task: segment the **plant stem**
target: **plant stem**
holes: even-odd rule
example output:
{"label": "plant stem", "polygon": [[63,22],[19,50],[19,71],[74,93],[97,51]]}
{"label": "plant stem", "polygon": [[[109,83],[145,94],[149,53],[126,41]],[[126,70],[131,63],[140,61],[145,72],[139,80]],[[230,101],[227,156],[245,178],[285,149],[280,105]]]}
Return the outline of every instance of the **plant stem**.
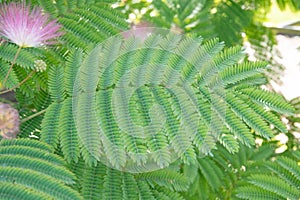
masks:
{"label": "plant stem", "polygon": [[16,104],[4,98],[0,97],[0,103],[5,103],[11,105],[13,108],[14,106]]}
{"label": "plant stem", "polygon": [[11,88],[0,92],[0,94],[3,94],[11,91],[19,87],[20,86],[30,78],[35,72],[35,70],[33,70],[27,77],[15,86]]}
{"label": "plant stem", "polygon": [[5,85],[12,70],[18,56],[22,48],[20,45],[19,47],[12,62],[7,74],[2,84],[3,86],[4,88],[5,86]]}
{"label": "plant stem", "polygon": [[42,110],[36,113],[25,118],[21,120],[21,123],[23,123],[29,120],[42,114],[46,112],[47,109],[43,109],[45,110]]}

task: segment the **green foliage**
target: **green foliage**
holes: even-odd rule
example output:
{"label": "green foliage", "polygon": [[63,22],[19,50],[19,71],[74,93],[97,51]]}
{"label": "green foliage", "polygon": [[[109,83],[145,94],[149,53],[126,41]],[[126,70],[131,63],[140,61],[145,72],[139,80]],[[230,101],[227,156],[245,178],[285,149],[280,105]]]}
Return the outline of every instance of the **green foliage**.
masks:
{"label": "green foliage", "polygon": [[[19,103],[21,106],[20,110],[19,108],[20,115],[24,119],[22,120],[26,119],[26,121],[22,121],[21,127],[21,133],[20,137],[26,137],[34,135],[35,136],[39,137],[39,132],[41,129],[41,123],[44,115],[40,115],[36,117],[32,118],[27,118],[37,113],[42,111],[48,107],[51,102],[50,95],[44,91],[41,90],[32,97],[27,97],[23,94],[21,92],[17,92],[16,94],[16,98]],[[35,110],[32,109],[34,108]]]}
{"label": "green foliage", "polygon": [[177,200],[178,199],[182,199],[182,196],[176,192],[182,191],[186,191],[188,182],[183,175],[173,169],[171,169],[160,171],[134,175],[129,173],[122,172],[108,168],[102,164],[98,163],[97,167],[86,167],[82,170],[82,176],[83,181],[77,184],[80,184],[82,189],[81,192],[85,199],[132,199],[162,199],[162,196],[167,199],[171,199],[172,197]]}
{"label": "green foliage", "polygon": [[298,199],[299,195],[299,175],[300,169],[295,160],[286,156],[274,155],[272,146],[265,144],[254,151],[249,148],[241,146],[240,151],[233,155],[228,153],[224,148],[220,147],[215,151],[213,157],[198,158],[198,164],[196,168],[192,167],[193,172],[191,172],[190,166],[184,167],[185,172],[191,179],[192,184],[189,189],[185,194],[187,199],[215,199],[215,198],[230,199]]}
{"label": "green foliage", "polygon": [[[153,2],[152,7],[148,9],[148,11],[142,18],[142,19],[152,23],[156,26],[169,28],[174,27],[174,29],[180,32],[189,32],[196,33],[202,36],[206,39],[210,39],[217,36],[228,45],[239,44],[242,42],[241,32],[252,23],[254,13],[251,10],[256,8],[249,9],[249,2],[229,0],[223,1],[191,0],[176,0],[166,1],[158,0]],[[248,6],[248,9],[243,9],[243,6]]]}
{"label": "green foliage", "polygon": [[[1,80],[5,80],[4,79],[9,69],[9,64],[7,62],[3,62],[1,59],[1,61],[0,76]],[[15,73],[13,71],[9,76],[7,83],[8,86],[11,87],[12,87],[18,83],[18,79]]]}
{"label": "green foliage", "polygon": [[[134,32],[135,38],[121,32],[130,28],[126,16],[135,9],[139,10],[148,5],[144,0],[139,3],[119,3],[109,0],[60,0],[52,1],[32,0],[32,5],[39,5],[62,25],[64,34],[57,45],[21,49],[6,86],[10,88],[21,82],[35,67],[36,60],[44,61],[48,68],[43,72],[37,72],[24,84],[15,90],[21,121],[21,130],[17,140],[0,140],[0,199],[154,199],[196,199],[298,199],[300,195],[299,142],[291,133],[299,130],[296,125],[300,120],[294,113],[299,114],[299,98],[287,103],[282,96],[261,88],[269,82],[264,73],[274,68],[264,61],[246,62],[244,50],[240,46],[243,40],[248,40],[256,51],[256,58],[270,58],[265,55],[273,50],[274,41],[273,34],[254,18],[271,8],[271,1],[239,1],[173,0],[169,1],[155,0],[141,18],[161,28],[167,28],[185,34],[176,34],[171,31],[155,31],[147,36]],[[4,79],[18,49],[16,45],[5,43],[0,45],[0,80]],[[285,132],[289,138],[289,150],[282,155],[275,154],[274,150],[277,146],[268,142],[279,132]],[[282,9],[288,5],[296,6],[296,1],[278,1]],[[289,128],[280,120],[283,115],[288,120]],[[263,139],[263,145],[256,145],[256,139]],[[243,39],[241,32],[247,34]],[[158,14],[152,17],[154,10]],[[225,45],[237,45],[229,48]]]}
{"label": "green foliage", "polygon": [[[35,54],[39,51],[37,51],[33,49],[27,50],[28,49],[23,49],[20,53],[15,62],[17,63],[15,64],[22,66],[20,67],[26,68],[33,69],[34,63],[34,61],[38,59],[38,55]],[[0,45],[0,49],[1,59],[5,61],[12,62],[14,59],[16,52],[18,51],[18,47],[14,45],[10,44],[2,44],[4,45]]]}
{"label": "green foliage", "polygon": [[99,5],[103,6],[101,5],[109,3],[113,3],[116,1],[108,0],[78,0],[75,2],[71,0],[58,0],[54,2],[52,1],[34,0],[37,4],[41,6],[49,13],[56,17],[60,15],[64,15],[66,12],[70,12],[74,10],[73,9],[79,8],[86,5],[92,5],[94,4]]}
{"label": "green foliage", "polygon": [[80,159],[78,163],[71,163],[69,166],[74,172],[78,174],[77,188],[79,188],[81,195],[86,199],[126,199],[130,200],[135,199],[143,199],[147,200],[149,199],[158,200],[163,198],[166,199],[183,199],[179,192],[187,190],[189,182],[183,174],[179,172],[177,165],[164,170],[139,174],[132,174],[112,169],[107,167],[101,163],[97,163],[97,166],[91,167],[84,165],[84,161]]}
{"label": "green foliage", "polygon": [[54,147],[56,147],[58,144],[58,138],[59,140],[58,131],[59,115],[61,108],[61,104],[57,103],[53,103],[47,108],[46,113],[44,117],[41,125],[42,129],[41,134],[41,140]]}
{"label": "green foliage", "polygon": [[282,10],[286,9],[287,7],[295,11],[299,10],[300,9],[300,5],[299,1],[293,0],[276,0],[276,2],[279,8]]}
{"label": "green foliage", "polygon": [[[300,179],[299,175],[300,171],[299,166],[296,161],[292,159],[287,157],[281,156],[276,159],[275,162],[269,162],[266,166],[261,167],[266,167],[268,171],[266,174],[266,172],[254,174],[247,176],[248,185],[239,187],[237,190],[237,196],[243,199],[260,199],[259,195],[265,195],[266,199],[269,195],[273,199],[298,199],[300,195],[299,189]],[[258,194],[257,191],[261,191]]]}
{"label": "green foliage", "polygon": [[[78,192],[70,188],[68,185],[75,183],[76,176],[63,166],[64,161],[52,152],[50,146],[37,141],[26,139],[20,139],[18,140],[4,140],[0,142],[0,155],[1,191],[1,198],[8,199],[33,199],[37,198],[46,199],[82,199]],[[23,194],[25,196],[18,196]]]}
{"label": "green foliage", "polygon": [[[229,46],[249,42],[250,45],[256,59],[261,60],[267,60],[273,67],[265,72],[272,80],[280,83],[280,78],[278,72],[283,70],[283,66],[278,61],[279,53],[276,47],[276,41],[274,31],[264,26],[263,23],[269,10],[274,2],[270,0],[264,1],[248,0],[244,1],[230,0],[218,1],[200,0],[173,0],[167,1],[157,0],[152,3],[145,5],[144,1],[137,3],[133,3],[133,6],[128,9],[126,4],[122,8],[129,13],[135,13],[137,20],[133,22],[139,27],[139,20],[150,23],[143,26],[151,26],[162,27],[182,33],[191,33],[200,35],[206,39],[211,39],[217,36]],[[283,1],[277,1],[280,8],[290,7],[294,10],[297,10],[297,4],[295,0]],[[146,14],[142,14],[143,9],[147,10]]]}
{"label": "green foliage", "polygon": [[80,155],[79,144],[78,133],[77,135],[75,124],[73,119],[72,110],[72,102],[70,98],[69,98],[64,101],[62,106],[61,109],[61,113],[59,117],[58,132],[60,143],[61,149],[64,155],[65,159],[69,162],[73,161],[77,162]]}
{"label": "green foliage", "polygon": [[[89,153],[86,162],[92,163],[104,155],[112,165],[118,168],[125,166],[127,154],[131,157],[133,163],[146,164],[146,158],[142,155],[147,149],[159,153],[151,159],[160,167],[169,165],[171,161],[171,152],[165,148],[170,144],[179,157],[191,143],[183,132],[181,133],[179,124],[188,123],[191,127],[192,121],[200,117],[206,130],[211,129],[218,131],[210,135],[206,133],[200,137],[215,137],[214,141],[219,141],[232,152],[238,152],[239,146],[234,137],[249,146],[255,144],[253,135],[248,127],[252,127],[257,134],[267,139],[272,137],[273,133],[268,126],[268,116],[273,116],[269,119],[277,127],[284,129],[282,124],[271,112],[266,110],[263,106],[267,106],[271,109],[286,114],[293,113],[293,108],[280,97],[270,92],[261,92],[254,86],[248,85],[247,82],[237,87],[230,86],[261,73],[266,66],[264,62],[236,64],[241,58],[240,48],[232,48],[226,49],[222,52],[223,45],[216,40],[201,44],[201,39],[190,40],[187,38],[180,41],[178,36],[170,34],[164,38],[157,36],[149,37],[145,42],[147,49],[141,47],[138,40],[123,41],[118,37],[98,46],[85,56],[80,65],[77,60],[78,53],[68,58],[75,61],[77,66],[81,65],[75,86],[75,108],[74,108],[77,130],[70,114],[66,115],[57,102],[51,105],[42,123],[42,139],[55,146],[59,137],[64,138],[68,135],[79,138],[83,146]],[[151,110],[155,102],[162,107],[167,115],[166,126],[159,134],[154,135],[145,141],[141,141],[135,136],[127,136],[119,127],[126,127],[132,116],[137,124],[148,126],[151,118],[155,115],[153,124],[164,120],[164,113],[154,115]],[[187,95],[178,88],[170,89],[162,83],[176,81],[169,78],[171,70],[176,74],[181,74],[186,84],[192,86],[191,93],[198,91],[198,98],[194,99],[199,111],[193,118],[184,114],[180,109],[185,108],[186,112],[192,113],[194,108],[188,105],[181,98]],[[122,76],[127,75],[122,66],[128,66],[127,71],[139,69],[143,71],[143,75],[124,80],[139,84],[139,88],[129,100],[125,93],[119,92],[118,85]],[[54,88],[49,90],[59,94],[51,94],[60,103],[65,91],[70,91],[70,84],[64,84],[60,75],[65,73],[61,71],[52,74],[55,80],[49,84],[54,83]],[[212,147],[204,149],[209,144],[200,140],[194,140],[194,144],[203,154],[209,154]],[[64,81],[73,83],[76,70],[70,72]],[[192,65],[180,59],[180,55],[190,55]],[[122,53],[121,46],[132,47],[130,53]],[[63,113],[68,123],[58,121],[58,117]],[[63,101],[63,105],[71,106],[71,100],[67,98]],[[175,39],[179,41],[177,50],[171,45]],[[221,133],[222,129],[212,126],[223,126],[227,131],[226,135]],[[97,115],[101,124],[99,133],[97,129]],[[132,132],[140,132],[139,128],[132,125]],[[172,47],[172,52],[160,48],[165,46]],[[63,144],[69,146],[78,145],[75,138],[72,144]],[[186,159],[192,161],[194,156],[192,152]],[[51,124],[51,128],[43,127],[44,124]],[[151,72],[161,71],[160,76]],[[129,106],[128,111],[116,108],[125,108]],[[217,104],[216,99],[225,103]],[[124,99],[128,99],[130,103],[128,105]],[[217,117],[213,123],[211,117]],[[58,127],[65,131],[57,131]],[[65,155],[70,154],[63,149]],[[96,115],[90,115],[92,110]],[[253,108],[248,105],[251,101]],[[220,123],[216,125],[211,125],[216,122]],[[165,68],[164,63],[170,68]],[[78,156],[78,149],[76,155],[75,160]],[[112,105],[106,103],[112,101]],[[125,64],[130,61],[131,65]],[[179,53],[174,55],[173,51]],[[121,56],[117,57],[119,51]],[[126,81],[121,83],[127,85]],[[125,47],[125,52],[129,51]],[[151,83],[156,85],[146,85]],[[102,88],[99,92],[97,88]],[[57,136],[61,134],[66,136]],[[194,137],[199,138],[196,134]],[[195,41],[199,41],[198,45]]]}
{"label": "green foliage", "polygon": [[117,34],[121,31],[126,30],[128,26],[124,19],[125,17],[119,12],[117,12],[110,7],[111,6],[101,4],[99,5],[94,5],[82,6],[73,10],[73,12],[65,13],[58,21],[65,27],[66,33],[61,39],[64,43],[72,47],[79,47],[85,49],[88,44],[95,44],[101,42],[108,37]]}

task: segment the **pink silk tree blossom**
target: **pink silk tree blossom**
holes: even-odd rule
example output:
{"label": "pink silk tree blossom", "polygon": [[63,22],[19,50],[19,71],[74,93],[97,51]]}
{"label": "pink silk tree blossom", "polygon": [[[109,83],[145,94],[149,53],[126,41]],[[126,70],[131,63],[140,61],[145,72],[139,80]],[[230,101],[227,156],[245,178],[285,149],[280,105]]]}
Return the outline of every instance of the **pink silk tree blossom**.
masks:
{"label": "pink silk tree blossom", "polygon": [[53,44],[56,38],[62,35],[62,32],[58,32],[61,26],[54,20],[49,22],[49,14],[43,13],[41,8],[35,6],[31,11],[30,6],[25,5],[25,3],[17,3],[13,2],[13,3],[4,4],[0,4],[0,34],[3,38],[8,40],[16,44],[21,47],[36,47],[41,46],[47,44]]}
{"label": "pink silk tree blossom", "polygon": [[19,112],[8,104],[5,104],[0,102],[0,136],[7,139],[16,138],[16,135],[19,133],[20,129],[20,121]]}

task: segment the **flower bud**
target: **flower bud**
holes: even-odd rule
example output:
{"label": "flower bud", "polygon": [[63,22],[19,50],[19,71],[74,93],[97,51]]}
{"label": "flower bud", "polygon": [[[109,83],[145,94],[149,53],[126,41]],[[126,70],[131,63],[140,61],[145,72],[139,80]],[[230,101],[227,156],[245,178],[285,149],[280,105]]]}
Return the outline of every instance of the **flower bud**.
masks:
{"label": "flower bud", "polygon": [[38,72],[42,72],[46,70],[47,64],[42,60],[35,60],[34,63],[35,70]]}

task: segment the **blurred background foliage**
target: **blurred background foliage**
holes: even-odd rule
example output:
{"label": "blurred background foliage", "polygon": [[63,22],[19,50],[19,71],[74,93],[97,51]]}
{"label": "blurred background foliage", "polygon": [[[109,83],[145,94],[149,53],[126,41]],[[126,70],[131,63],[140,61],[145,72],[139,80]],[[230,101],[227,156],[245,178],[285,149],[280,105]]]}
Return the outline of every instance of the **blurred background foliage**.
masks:
{"label": "blurred background foliage", "polygon": [[[300,8],[300,2],[296,0],[267,0],[263,1],[259,0],[152,0],[123,0],[118,6],[126,13],[130,22],[134,25],[142,23],[151,26],[170,28],[177,32],[188,33],[195,33],[208,40],[215,37],[219,37],[228,46],[243,44],[251,50],[250,59],[266,60],[273,66],[267,73],[269,78],[275,82],[280,83],[280,75],[284,68],[279,61],[280,54],[276,46],[277,43],[275,38],[276,32],[274,28],[281,22],[286,22],[286,20],[295,20],[300,14],[295,14]],[[274,25],[274,27],[266,26],[266,22],[269,22],[269,25]]]}

